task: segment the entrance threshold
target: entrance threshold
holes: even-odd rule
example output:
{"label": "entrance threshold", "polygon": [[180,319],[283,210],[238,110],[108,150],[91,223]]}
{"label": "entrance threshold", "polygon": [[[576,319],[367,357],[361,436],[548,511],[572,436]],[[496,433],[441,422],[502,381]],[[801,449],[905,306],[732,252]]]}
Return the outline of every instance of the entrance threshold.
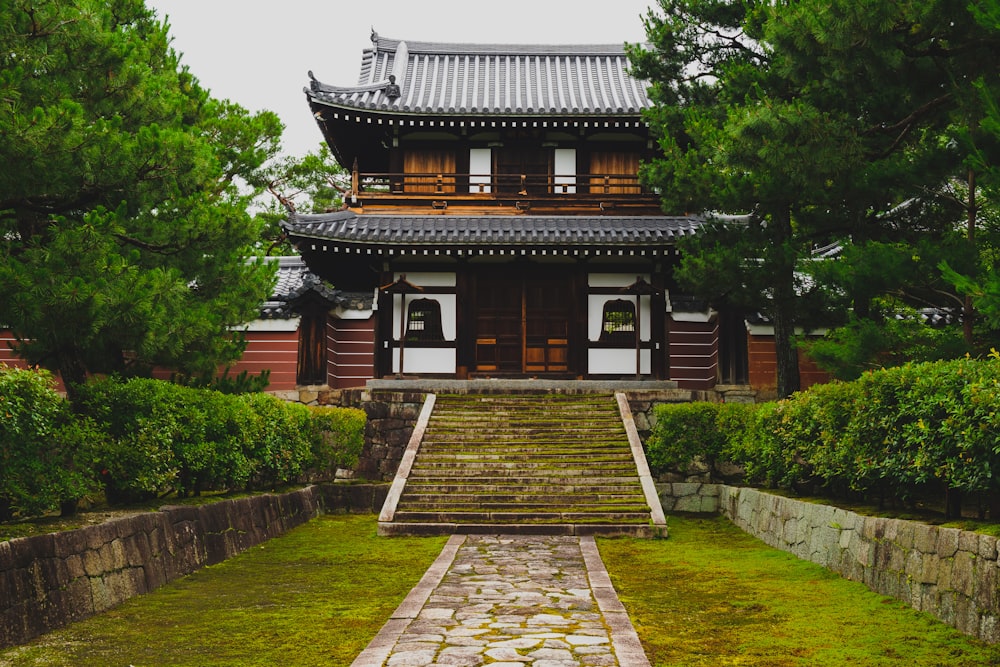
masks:
{"label": "entrance threshold", "polygon": [[370,390],[417,391],[440,393],[474,393],[478,394],[505,393],[612,393],[616,391],[666,391],[677,390],[677,382],[670,380],[580,380],[485,378],[464,380],[450,379],[386,379],[367,380],[366,388]]}

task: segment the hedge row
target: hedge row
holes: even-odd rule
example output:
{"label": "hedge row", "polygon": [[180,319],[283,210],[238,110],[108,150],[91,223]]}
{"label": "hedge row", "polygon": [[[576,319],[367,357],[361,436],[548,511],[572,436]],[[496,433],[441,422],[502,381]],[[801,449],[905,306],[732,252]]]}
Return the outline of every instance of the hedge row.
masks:
{"label": "hedge row", "polygon": [[51,375],[42,372],[0,368],[0,463],[4,472],[0,480],[0,516],[30,516],[50,511],[66,500],[71,503],[87,493],[101,489],[112,504],[143,500],[172,491],[182,496],[210,490],[267,489],[308,476],[313,479],[331,478],[337,468],[354,466],[362,447],[365,416],[359,409],[315,408],[289,403],[263,393],[233,395],[148,379],[98,379],[81,388],[74,409],[54,391]]}
{"label": "hedge row", "polygon": [[647,445],[650,464],[659,471],[687,464],[697,455],[711,461],[725,460],[744,466],[748,483],[792,488],[807,483],[840,495],[851,492],[873,498],[891,497],[903,500],[938,490],[955,499],[966,493],[983,493],[1000,498],[1000,363],[995,352],[987,361],[966,359],[909,365],[869,373],[855,381],[817,385],[786,400],[754,406],[708,404],[662,405],[656,408],[657,423]]}

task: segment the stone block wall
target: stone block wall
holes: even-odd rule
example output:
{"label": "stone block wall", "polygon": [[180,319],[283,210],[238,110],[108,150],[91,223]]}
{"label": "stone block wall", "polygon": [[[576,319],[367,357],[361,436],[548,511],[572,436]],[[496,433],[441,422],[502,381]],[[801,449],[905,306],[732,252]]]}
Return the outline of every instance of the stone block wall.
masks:
{"label": "stone block wall", "polygon": [[705,483],[675,482],[657,483],[656,486],[664,512],[690,513],[708,513],[715,514],[719,512],[719,505],[720,485]]}
{"label": "stone block wall", "polygon": [[837,508],[794,500],[747,488],[720,486],[720,511],[743,530],[772,546],[823,566],[849,579],[861,582],[877,593],[898,599],[916,609],[929,613],[965,633],[991,643],[1000,642],[1000,596],[998,592],[998,558],[997,537],[903,520],[864,516]]}
{"label": "stone block wall", "polygon": [[17,644],[48,631],[94,615],[205,566],[218,563],[314,518],[322,511],[378,512],[389,486],[334,484],[308,487],[291,493],[259,495],[198,506],[165,506],[158,511],[135,514],[80,529],[0,542],[0,648]]}
{"label": "stone block wall", "polygon": [[354,472],[356,477],[374,481],[390,481],[394,478],[424,402],[426,394],[422,392],[362,391],[342,404],[346,407],[358,407],[364,410],[367,416],[364,445]]}

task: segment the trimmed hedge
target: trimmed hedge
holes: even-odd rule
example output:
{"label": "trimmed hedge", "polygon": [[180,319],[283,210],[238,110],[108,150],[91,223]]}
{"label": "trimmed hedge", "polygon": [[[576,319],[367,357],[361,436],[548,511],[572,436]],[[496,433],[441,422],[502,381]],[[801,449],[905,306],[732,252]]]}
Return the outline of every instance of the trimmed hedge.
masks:
{"label": "trimmed hedge", "polygon": [[892,498],[905,500],[929,493],[945,494],[952,515],[962,494],[986,494],[1000,507],[1000,357],[994,352],[988,360],[964,359],[908,365],[868,373],[856,381],[820,384],[785,400],[747,408],[718,404],[662,405],[656,407],[656,427],[647,445],[650,463],[656,473],[687,464],[697,454],[711,462],[725,459],[744,467],[748,483],[787,487],[818,486],[838,495],[850,493],[876,499]]}
{"label": "trimmed hedge", "polygon": [[308,479],[315,482],[333,478],[337,469],[356,466],[363,443],[365,412],[351,408],[311,408],[259,393],[233,395],[148,379],[97,378],[81,388],[72,412],[69,403],[55,392],[52,377],[47,372],[0,369],[0,519],[46,514],[65,502],[68,507],[83,496],[102,487],[110,504],[140,501],[173,491],[182,496],[210,490],[264,489]]}
{"label": "trimmed hedge", "polygon": [[74,419],[65,400],[56,392],[54,378],[46,371],[23,370],[0,365],[0,520],[46,513],[80,498],[96,486],[87,469],[88,448],[101,438],[88,420]]}

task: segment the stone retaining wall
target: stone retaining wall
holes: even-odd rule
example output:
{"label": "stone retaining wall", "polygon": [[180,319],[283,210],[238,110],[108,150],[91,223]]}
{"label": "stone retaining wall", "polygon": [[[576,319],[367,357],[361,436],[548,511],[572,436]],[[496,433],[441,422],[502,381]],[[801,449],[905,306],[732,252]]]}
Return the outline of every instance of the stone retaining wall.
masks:
{"label": "stone retaining wall", "polygon": [[967,634],[991,643],[1000,642],[1000,602],[998,598],[998,560],[997,537],[903,520],[863,516],[842,509],[794,500],[748,488],[719,486],[720,511],[740,528],[770,545],[821,565],[849,579],[863,583],[875,592],[898,599],[914,608],[928,613]]}
{"label": "stone retaining wall", "polygon": [[323,512],[347,511],[374,512],[383,504],[387,485],[332,485],[312,486],[292,493],[254,496],[198,506],[166,506],[155,512],[142,513],[75,530],[0,542],[0,648],[21,643],[50,630],[92,616],[207,565],[215,564],[306,522]]}
{"label": "stone retaining wall", "polygon": [[666,483],[655,483],[660,499],[662,509],[666,512],[691,513],[708,513],[715,514],[719,512],[719,498],[721,485],[706,483]]}

